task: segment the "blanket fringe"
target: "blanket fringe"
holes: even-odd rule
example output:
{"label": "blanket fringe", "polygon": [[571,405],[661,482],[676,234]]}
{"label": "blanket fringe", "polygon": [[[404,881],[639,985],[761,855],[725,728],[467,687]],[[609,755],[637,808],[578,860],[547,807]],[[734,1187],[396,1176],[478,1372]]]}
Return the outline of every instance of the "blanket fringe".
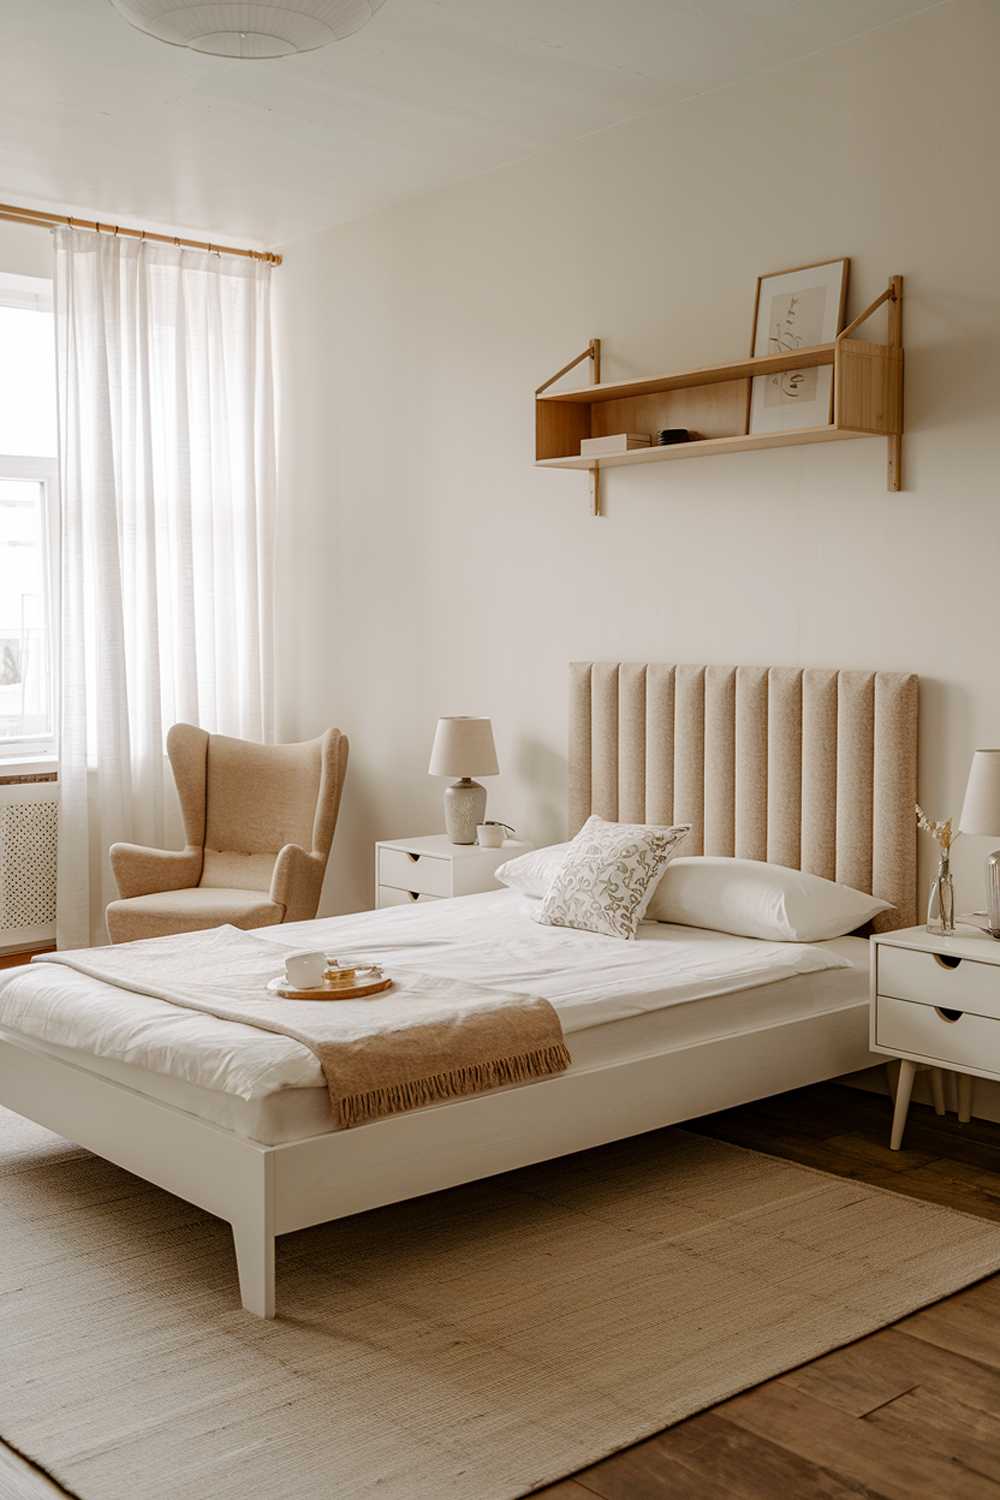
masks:
{"label": "blanket fringe", "polygon": [[524,1083],[561,1072],[570,1065],[570,1054],[564,1041],[532,1049],[522,1054],[467,1066],[333,1100],[335,1117],[340,1128],[347,1128],[386,1116],[445,1100],[477,1094],[493,1088]]}

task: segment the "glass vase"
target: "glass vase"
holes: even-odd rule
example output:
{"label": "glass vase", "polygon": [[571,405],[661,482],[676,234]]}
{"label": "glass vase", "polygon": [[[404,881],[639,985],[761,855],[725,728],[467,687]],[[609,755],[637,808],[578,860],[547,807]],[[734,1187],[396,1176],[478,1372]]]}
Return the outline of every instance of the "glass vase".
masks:
{"label": "glass vase", "polygon": [[950,851],[942,850],[937,875],[932,883],[929,900],[926,927],[927,932],[936,935],[949,935],[955,933],[955,905],[954,884],[950,869]]}

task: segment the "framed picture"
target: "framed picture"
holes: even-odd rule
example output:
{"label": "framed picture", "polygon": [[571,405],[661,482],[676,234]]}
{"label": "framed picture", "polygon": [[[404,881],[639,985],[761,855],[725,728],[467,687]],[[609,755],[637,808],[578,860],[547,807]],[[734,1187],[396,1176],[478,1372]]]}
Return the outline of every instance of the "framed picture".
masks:
{"label": "framed picture", "polygon": [[[843,258],[785,270],[758,277],[751,351],[753,357],[786,352],[832,341],[843,327],[850,260]],[[833,366],[791,369],[753,378],[747,431],[765,433],[829,424],[833,416]]]}

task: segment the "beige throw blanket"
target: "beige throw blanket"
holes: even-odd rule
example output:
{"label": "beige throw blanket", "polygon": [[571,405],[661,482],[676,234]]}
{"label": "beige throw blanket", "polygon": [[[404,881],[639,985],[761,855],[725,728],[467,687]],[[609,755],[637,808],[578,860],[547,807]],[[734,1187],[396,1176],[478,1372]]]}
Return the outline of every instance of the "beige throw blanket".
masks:
{"label": "beige throw blanket", "polygon": [[550,1076],[566,1069],[570,1060],[559,1019],[548,1001],[394,967],[386,971],[395,981],[392,989],[366,999],[326,1002],[286,1000],[266,993],[267,981],[282,972],[286,954],[297,950],[229,926],[109,947],[45,954],[35,960],[65,965],[110,984],[219,1017],[289,1036],[313,1050],[322,1065],[337,1125],[347,1127],[423,1105]]}

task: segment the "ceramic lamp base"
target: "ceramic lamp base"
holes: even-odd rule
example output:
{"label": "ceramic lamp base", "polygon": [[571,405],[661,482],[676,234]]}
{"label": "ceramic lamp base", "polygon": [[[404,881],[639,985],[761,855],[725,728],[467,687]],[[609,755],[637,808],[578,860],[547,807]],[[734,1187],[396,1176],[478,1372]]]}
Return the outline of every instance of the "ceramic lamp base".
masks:
{"label": "ceramic lamp base", "polygon": [[467,776],[446,788],[444,795],[444,810],[446,833],[453,844],[470,845],[475,843],[477,826],[485,820],[487,793],[484,787]]}

